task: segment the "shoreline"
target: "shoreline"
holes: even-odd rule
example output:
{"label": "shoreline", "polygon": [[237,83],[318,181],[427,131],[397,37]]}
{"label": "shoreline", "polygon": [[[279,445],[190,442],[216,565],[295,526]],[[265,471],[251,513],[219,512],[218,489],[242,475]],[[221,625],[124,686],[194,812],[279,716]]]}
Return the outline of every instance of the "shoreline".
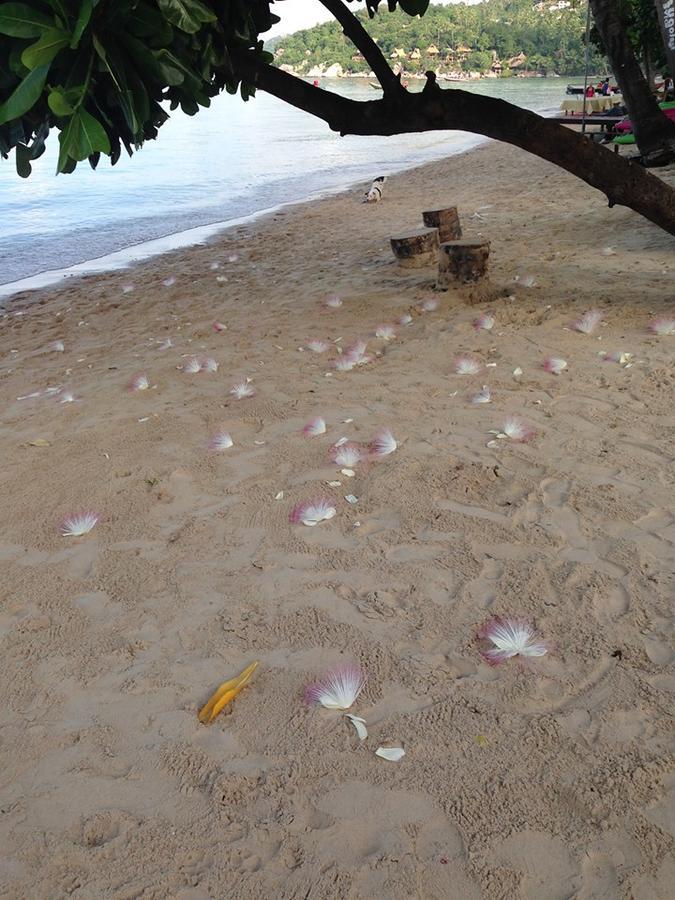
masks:
{"label": "shoreline", "polygon": [[[672,649],[673,337],[648,330],[655,316],[672,316],[673,238],[626,209],[607,209],[600,193],[552,166],[505,145],[489,144],[390,177],[382,203],[365,206],[354,192],[285,208],[199,245],[142,261],[132,269],[72,279],[51,289],[21,294],[0,321],[4,339],[0,363],[0,481],[6,513],[0,548],[4,594],[0,618],[1,893],[9,897],[169,897],[183,900],[316,897],[463,900],[568,897],[665,900],[672,892],[672,697],[675,669]],[[434,269],[404,270],[395,265],[388,236],[421,226],[422,210],[457,204],[466,238],[491,241],[490,290],[478,307],[462,288],[439,293],[433,309]],[[303,690],[328,668],[355,661],[368,673],[367,685],[350,710],[369,724],[363,742],[341,712],[306,705]],[[544,656],[488,666],[476,637],[494,615],[525,619],[551,645]],[[197,713],[215,689],[257,660],[251,684],[207,727]],[[312,528],[292,523],[295,505],[326,498],[336,515]],[[82,509],[101,514],[92,532],[64,537],[62,519]],[[372,359],[348,372],[336,369],[339,351],[365,340]],[[535,429],[530,441],[495,440],[494,433],[513,415]],[[361,446],[364,458],[345,474],[333,455],[345,438]],[[382,428],[394,431],[396,451],[375,461],[368,450]],[[596,307],[603,321],[588,335],[571,323]],[[476,375],[457,374],[456,360],[468,356],[481,364]],[[399,763],[375,755],[379,746],[406,750]],[[191,357],[216,363],[194,375],[183,368]],[[543,366],[551,355],[569,363],[558,377]],[[309,438],[303,428],[321,415],[326,432]],[[257,393],[238,400],[231,388],[246,380]],[[210,448],[221,430],[233,441],[220,453]],[[405,316],[389,341],[374,334]],[[479,312],[494,317],[492,329],[474,327]],[[326,341],[326,352],[310,352],[309,339]],[[325,307],[328,293],[341,295],[341,307]],[[474,402],[487,383],[491,402]]]}
{"label": "shoreline", "polygon": [[[313,192],[305,197],[286,201],[231,219],[203,224],[137,243],[125,248],[80,262],[62,269],[46,270],[24,278],[0,284],[0,310],[4,301],[19,293],[31,292],[57,285],[74,278],[122,270],[132,270],[134,266],[149,259],[179,250],[205,244],[233,228],[258,221],[274,214],[280,210],[315,202],[352,191],[365,182],[356,180]],[[490,138],[463,132],[466,136],[464,146],[440,158],[441,160],[469,152],[478,147],[489,142]],[[406,162],[392,168],[387,177],[414,170],[426,165],[432,165],[439,160],[433,160],[417,165],[410,165]]]}

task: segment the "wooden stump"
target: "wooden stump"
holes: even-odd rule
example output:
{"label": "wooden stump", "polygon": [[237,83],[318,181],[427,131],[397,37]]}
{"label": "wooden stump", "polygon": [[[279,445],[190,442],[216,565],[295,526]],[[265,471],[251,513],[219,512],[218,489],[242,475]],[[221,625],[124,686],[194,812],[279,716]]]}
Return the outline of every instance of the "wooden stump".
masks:
{"label": "wooden stump", "polygon": [[407,268],[419,268],[436,264],[438,260],[439,237],[437,229],[423,228],[399,237],[392,237],[390,241],[393,252],[400,266]]}
{"label": "wooden stump", "polygon": [[490,246],[488,241],[475,241],[464,240],[441,243],[439,253],[439,267],[437,289],[445,290],[457,283],[472,283],[480,280],[486,275]]}
{"label": "wooden stump", "polygon": [[422,213],[425,226],[438,229],[440,243],[462,239],[462,230],[458,213],[456,206],[442,209],[426,211]]}

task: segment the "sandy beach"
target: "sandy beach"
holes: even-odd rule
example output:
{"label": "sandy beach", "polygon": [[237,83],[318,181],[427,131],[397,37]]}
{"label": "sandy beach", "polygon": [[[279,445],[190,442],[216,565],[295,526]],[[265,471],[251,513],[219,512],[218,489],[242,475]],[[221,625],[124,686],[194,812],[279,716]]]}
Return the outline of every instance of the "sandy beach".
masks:
{"label": "sandy beach", "polygon": [[[628,210],[607,210],[602,196],[556,168],[512,148],[492,144],[389,179],[382,204],[362,206],[358,191],[285,210],[198,247],[13,299],[0,323],[0,433],[2,510],[0,896],[10,898],[178,898],[509,900],[667,900],[675,878],[672,753],[674,508],[673,504],[674,336],[650,334],[653,319],[674,314],[674,239]],[[435,271],[397,269],[388,236],[421,225],[421,210],[457,204],[467,236],[483,235],[492,243],[488,301],[472,306],[463,291],[434,292]],[[370,735],[362,743],[343,714],[304,704],[303,686],[341,660],[361,663],[369,679],[352,712],[366,719]],[[526,618],[552,646],[544,657],[489,666],[477,651],[476,632],[491,615]],[[394,431],[398,450],[343,475],[329,453],[342,436],[366,446],[382,427]],[[261,663],[251,682],[209,727],[196,714],[217,686],[256,659]],[[313,528],[288,522],[295,503],[317,497],[333,500],[337,515]],[[338,351],[363,337],[374,359],[350,372],[334,371]],[[97,510],[101,520],[83,537],[63,537],[60,520],[80,510]],[[537,430],[527,444],[494,437],[512,413]],[[604,320],[591,335],[573,331],[571,322],[596,307]],[[192,356],[214,358],[219,370],[191,375],[181,369]],[[478,375],[456,375],[454,359],[467,354],[482,363]],[[390,342],[373,338],[375,328],[411,314]],[[234,446],[217,453],[207,448],[219,427],[230,433]],[[325,417],[327,433],[308,439],[301,430],[313,416]],[[406,749],[399,763],[376,757],[380,745]],[[229,389],[247,378],[257,393],[238,401]],[[569,363],[558,377],[541,366],[551,355]],[[479,312],[495,317],[491,331],[471,327]],[[470,399],[486,383],[493,400],[476,406]],[[331,343],[325,354],[305,350],[309,338]],[[127,389],[138,373],[147,373],[149,390]],[[343,298],[339,309],[322,305],[329,292]],[[602,353],[632,353],[621,362],[603,360]],[[419,308],[435,294],[437,309]]]}

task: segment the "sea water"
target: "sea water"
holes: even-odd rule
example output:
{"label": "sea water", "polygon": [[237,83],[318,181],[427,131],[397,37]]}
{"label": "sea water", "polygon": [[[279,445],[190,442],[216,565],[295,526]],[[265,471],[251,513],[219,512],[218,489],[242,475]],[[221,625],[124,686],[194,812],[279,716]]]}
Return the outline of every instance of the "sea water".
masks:
{"label": "sea water", "polygon": [[[338,136],[326,124],[260,91],[250,102],[225,94],[193,118],[174,111],[156,141],[150,141],[131,158],[124,156],[114,168],[102,157],[96,172],[82,162],[73,174],[56,176],[57,134],[51,134],[46,154],[34,163],[33,175],[26,181],[17,176],[12,158],[0,161],[0,286],[0,297],[19,289],[55,280],[51,272],[127,250],[90,268],[110,268],[150,254],[205,239],[223,225],[289,202],[295,202],[361,182],[365,190],[371,179],[463,151],[480,142],[478,136],[452,131],[384,137]],[[441,85],[447,89],[459,88],[495,96],[546,114],[558,106],[566,87],[561,79],[518,79],[514,78]],[[382,96],[363,79],[322,79],[321,86],[357,100],[372,100]],[[13,288],[13,282],[46,272],[51,275]],[[409,90],[419,90],[424,82],[411,82]],[[156,240],[172,234],[171,240]]]}

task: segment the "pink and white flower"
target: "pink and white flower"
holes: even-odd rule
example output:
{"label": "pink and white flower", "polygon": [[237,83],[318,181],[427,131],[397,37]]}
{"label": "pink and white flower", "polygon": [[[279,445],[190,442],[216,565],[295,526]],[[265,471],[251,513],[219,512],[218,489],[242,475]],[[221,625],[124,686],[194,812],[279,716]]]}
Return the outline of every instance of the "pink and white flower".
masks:
{"label": "pink and white flower", "polygon": [[593,309],[586,312],[578,319],[573,322],[571,326],[573,330],[586,334],[591,334],[600,323],[602,320],[602,311],[595,309]]}
{"label": "pink and white flower", "polygon": [[346,710],[351,708],[358,698],[366,683],[366,675],[358,665],[353,663],[347,663],[335,667],[324,674],[321,678],[307,685],[304,692],[305,700],[308,704],[319,704],[328,709],[339,710]]}
{"label": "pink and white flower", "polygon": [[439,302],[436,297],[429,297],[422,301],[419,305],[419,309],[424,312],[429,312],[434,311],[438,308]]}
{"label": "pink and white flower", "polygon": [[372,440],[370,446],[371,455],[380,458],[389,455],[397,450],[398,444],[391,430],[389,429],[383,429]]}
{"label": "pink and white flower", "polygon": [[202,368],[202,364],[200,360],[195,357],[191,357],[183,364],[182,371],[186,374],[197,374],[201,372]]}
{"label": "pink and white flower", "polygon": [[231,389],[229,393],[239,400],[252,397],[256,394],[256,390],[248,379],[235,384]]}
{"label": "pink and white flower", "polygon": [[311,339],[307,341],[306,348],[312,352],[321,354],[329,350],[331,345],[326,341],[321,339]]}
{"label": "pink and white flower", "polygon": [[93,529],[100,519],[100,515],[93,511],[86,511],[68,515],[62,520],[61,527],[62,536],[70,536],[77,537],[88,533]]}
{"label": "pink and white flower", "polygon": [[331,452],[333,460],[339,467],[352,468],[357,464],[363,460],[363,453],[358,444],[352,442],[348,442],[333,448]]}
{"label": "pink and white flower", "polygon": [[315,417],[306,424],[303,429],[303,434],[308,437],[318,436],[326,432],[326,421],[321,417]]}
{"label": "pink and white flower", "polygon": [[533,438],[536,433],[535,429],[526,422],[515,416],[509,416],[504,422],[500,433],[504,435],[508,438],[516,442],[526,442]]}
{"label": "pink and white flower", "polygon": [[455,359],[454,364],[455,373],[459,375],[476,375],[481,371],[483,367],[481,362],[469,356],[460,356]]}
{"label": "pink and white flower", "polygon": [[220,452],[230,448],[233,446],[233,441],[230,434],[224,430],[219,430],[211,438],[208,445],[208,449],[215,452]]}
{"label": "pink and white flower", "polygon": [[399,326],[407,326],[413,323],[413,317],[409,313],[405,313],[400,316],[396,321]]}
{"label": "pink and white flower", "polygon": [[59,340],[52,342],[49,346],[49,350],[56,352],[64,352],[65,348],[64,341]]}
{"label": "pink and white flower", "polygon": [[133,392],[148,390],[150,385],[147,375],[144,373],[140,373],[133,377],[128,386],[128,389]]}
{"label": "pink and white flower", "polygon": [[483,313],[476,318],[472,323],[475,330],[491,330],[495,324],[495,319],[491,314]]}
{"label": "pink and white flower", "polygon": [[223,332],[227,330],[227,326],[219,321],[214,321],[212,324],[212,329],[217,333]]}
{"label": "pink and white flower", "polygon": [[550,648],[549,643],[538,636],[533,626],[524,620],[506,617],[495,617],[485,624],[476,635],[481,645],[480,653],[490,665],[497,665],[515,656],[530,657],[540,657],[546,654]]}
{"label": "pink and white flower", "polygon": [[293,524],[301,524],[311,527],[315,526],[321,522],[333,518],[337,511],[331,500],[321,498],[310,501],[302,501],[295,505],[289,517],[289,521]]}
{"label": "pink and white flower", "polygon": [[206,357],[201,362],[201,371],[212,373],[217,372],[219,365],[216,360],[210,357]]}
{"label": "pink and white flower", "polygon": [[559,375],[568,368],[568,364],[565,359],[556,357],[547,357],[542,364],[543,369],[548,372],[555,375]]}
{"label": "pink and white flower", "polygon": [[338,308],[342,306],[343,302],[339,295],[333,293],[326,296],[323,301],[323,305],[327,308]]}
{"label": "pink and white flower", "polygon": [[375,331],[375,337],[387,341],[392,340],[396,338],[396,334],[395,330],[393,326],[388,324],[380,324]]}
{"label": "pink and white flower", "polygon": [[58,393],[59,401],[61,403],[70,403],[77,402],[77,399],[74,394],[70,391],[63,390]]}
{"label": "pink and white flower", "polygon": [[661,317],[653,320],[648,327],[650,332],[656,335],[662,336],[667,335],[675,335],[675,317]]}
{"label": "pink and white flower", "polygon": [[171,338],[167,338],[160,342],[157,348],[158,350],[163,351],[172,347],[173,345]]}
{"label": "pink and white flower", "polygon": [[162,284],[166,287],[170,287],[174,285],[177,279],[173,276],[171,276],[164,280],[163,280]]}
{"label": "pink and white flower", "polygon": [[349,354],[341,354],[333,363],[334,369],[339,372],[351,371],[355,368],[356,364]]}

